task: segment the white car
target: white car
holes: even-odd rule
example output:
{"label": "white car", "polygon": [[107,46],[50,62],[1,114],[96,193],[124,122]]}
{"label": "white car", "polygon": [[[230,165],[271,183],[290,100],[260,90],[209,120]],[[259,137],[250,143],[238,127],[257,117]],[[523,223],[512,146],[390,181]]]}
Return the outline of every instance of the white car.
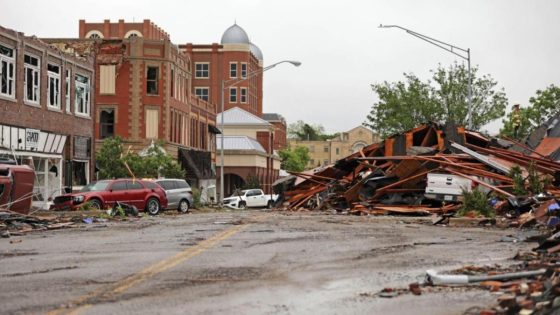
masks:
{"label": "white car", "polygon": [[271,208],[278,197],[278,195],[274,195],[266,194],[260,189],[248,189],[235,192],[232,196],[223,199],[223,205],[233,209],[244,209],[248,207],[264,207]]}

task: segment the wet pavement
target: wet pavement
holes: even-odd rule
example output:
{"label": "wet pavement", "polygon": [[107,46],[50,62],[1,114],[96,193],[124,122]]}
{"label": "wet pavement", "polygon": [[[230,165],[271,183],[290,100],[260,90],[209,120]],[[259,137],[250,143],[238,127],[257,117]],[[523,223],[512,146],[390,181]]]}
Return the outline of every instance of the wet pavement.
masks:
{"label": "wet pavement", "polygon": [[0,240],[0,314],[140,314],[214,314],[218,313],[239,314],[460,314],[470,307],[494,304],[495,298],[488,291],[476,289],[454,289],[425,292],[421,296],[405,295],[392,298],[380,298],[371,295],[386,287],[407,287],[410,282],[422,282],[426,269],[449,270],[470,264],[483,265],[508,264],[517,251],[530,248],[532,244],[499,242],[501,238],[517,231],[492,228],[467,228],[432,226],[427,219],[407,217],[360,217],[305,213],[287,214],[264,211],[237,211],[170,216],[163,215],[122,222],[97,223],[72,229],[33,233],[20,237]]}

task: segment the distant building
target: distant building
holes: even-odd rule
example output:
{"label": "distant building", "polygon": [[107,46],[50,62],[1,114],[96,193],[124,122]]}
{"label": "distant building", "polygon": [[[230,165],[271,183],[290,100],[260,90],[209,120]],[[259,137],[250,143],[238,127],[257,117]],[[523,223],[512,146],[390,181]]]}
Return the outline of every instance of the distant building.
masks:
{"label": "distant building", "polygon": [[106,137],[117,136],[123,138],[126,148],[130,147],[134,151],[140,151],[148,146],[154,141],[163,141],[165,150],[180,161],[187,174],[187,180],[194,186],[207,187],[215,184],[215,134],[220,132],[216,127],[216,106],[198,97],[191,92],[192,80],[192,63],[190,57],[181,51],[171,42],[168,34],[148,20],[138,23],[126,23],[120,19],[117,24],[106,20],[102,23],[88,23],[80,19],[79,40],[48,40],[64,50],[78,54],[94,56],[96,61],[96,112],[91,114],[95,121],[95,135],[97,149]]}
{"label": "distant building", "polygon": [[0,26],[0,155],[17,160],[21,163],[30,165],[35,169],[36,175],[34,188],[33,205],[46,208],[50,199],[65,192],[65,187],[86,185],[90,181],[93,169],[92,150],[93,125],[95,109],[94,76],[94,65],[91,59],[74,57],[51,47],[35,37],[31,37]]}
{"label": "distant building", "polygon": [[302,146],[308,148],[309,152],[310,158],[307,168],[312,168],[333,163],[340,159],[360,150],[364,147],[370,144],[375,143],[380,141],[379,136],[369,129],[363,126],[358,126],[346,132],[342,132],[338,137],[325,141],[304,141],[293,139],[288,139],[289,147],[293,148],[297,146]]}
{"label": "distant building", "polygon": [[[280,161],[278,156],[274,154],[273,146],[274,138],[274,126],[265,120],[237,107],[224,111],[224,193],[227,197],[237,188],[243,188],[250,176],[256,177],[260,183],[263,190],[267,193],[271,192],[271,184],[277,179],[280,168]],[[220,154],[222,146],[221,140],[222,134],[217,137],[218,154]],[[218,123],[221,123],[221,114],[218,114]],[[219,177],[220,171],[219,166],[217,170]]]}
{"label": "distant building", "polygon": [[287,126],[286,121],[282,115],[275,113],[263,113],[262,118],[270,123],[274,126],[274,137],[273,150],[281,150],[287,148]]}

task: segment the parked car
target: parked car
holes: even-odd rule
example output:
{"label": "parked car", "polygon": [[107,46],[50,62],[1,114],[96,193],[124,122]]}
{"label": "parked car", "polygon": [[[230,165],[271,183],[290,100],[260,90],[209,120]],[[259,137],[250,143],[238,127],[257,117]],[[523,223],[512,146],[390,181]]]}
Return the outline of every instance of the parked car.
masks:
{"label": "parked car", "polygon": [[124,179],[104,180],[90,183],[77,193],[67,194],[55,197],[51,209],[66,210],[74,210],[89,202],[91,207],[101,209],[110,208],[118,202],[124,203],[136,206],[141,211],[145,211],[153,215],[166,208],[168,203],[165,191],[157,184],[153,182],[143,180]]}
{"label": "parked car", "polygon": [[264,207],[271,208],[278,197],[278,195],[274,195],[266,194],[260,189],[248,189],[235,192],[229,198],[224,198],[223,202],[224,206],[235,209],[244,209],[248,207]]}
{"label": "parked car", "polygon": [[168,209],[176,209],[183,213],[187,213],[194,204],[192,190],[189,184],[183,179],[159,179],[154,181],[161,186],[165,190],[168,201]]}

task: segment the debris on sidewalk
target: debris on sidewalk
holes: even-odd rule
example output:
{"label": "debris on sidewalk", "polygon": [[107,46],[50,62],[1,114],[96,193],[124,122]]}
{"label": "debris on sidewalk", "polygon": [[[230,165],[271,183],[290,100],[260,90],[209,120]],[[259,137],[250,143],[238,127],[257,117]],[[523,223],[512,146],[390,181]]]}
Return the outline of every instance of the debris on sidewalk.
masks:
{"label": "debris on sidewalk", "polygon": [[435,224],[447,222],[452,214],[458,213],[467,217],[492,217],[496,214],[510,218],[513,226],[526,226],[537,223],[553,226],[560,224],[560,205],[556,198],[560,198],[560,163],[536,153],[526,146],[515,141],[489,137],[453,124],[441,125],[430,123],[388,138],[382,142],[369,145],[357,152],[339,160],[333,165],[299,173],[292,173],[292,181],[282,181],[284,210],[294,211],[309,210],[333,210],[338,212],[359,215],[379,215],[388,214],[411,215],[437,215],[442,217],[434,220]]}
{"label": "debris on sidewalk", "polygon": [[41,217],[21,214],[9,211],[0,211],[0,235],[7,238],[11,236],[19,236],[32,231],[45,230],[50,230],[66,228],[77,224],[68,218],[56,217]]}

